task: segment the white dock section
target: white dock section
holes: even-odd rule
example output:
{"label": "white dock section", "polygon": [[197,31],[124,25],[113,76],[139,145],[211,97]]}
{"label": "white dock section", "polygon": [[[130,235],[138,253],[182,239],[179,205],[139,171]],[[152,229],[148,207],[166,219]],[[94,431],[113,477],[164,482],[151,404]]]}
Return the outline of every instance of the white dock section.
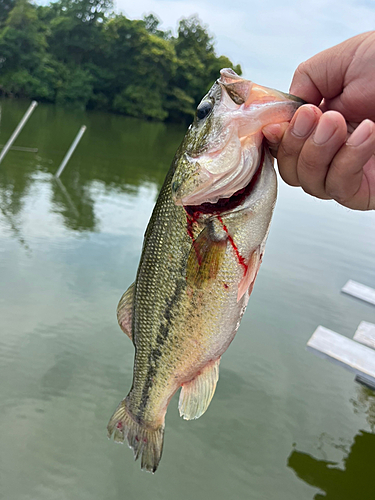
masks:
{"label": "white dock section", "polygon": [[375,289],[372,288],[352,280],[349,280],[341,290],[343,292],[370,303],[375,305]]}
{"label": "white dock section", "polygon": [[307,344],[307,348],[321,357],[326,358],[339,365],[353,372],[363,381],[375,389],[375,350],[321,326],[319,326],[310,339]]}
{"label": "white dock section", "polygon": [[374,349],[375,349],[375,324],[364,321],[362,321],[358,327],[356,331],[354,336],[354,340]]}

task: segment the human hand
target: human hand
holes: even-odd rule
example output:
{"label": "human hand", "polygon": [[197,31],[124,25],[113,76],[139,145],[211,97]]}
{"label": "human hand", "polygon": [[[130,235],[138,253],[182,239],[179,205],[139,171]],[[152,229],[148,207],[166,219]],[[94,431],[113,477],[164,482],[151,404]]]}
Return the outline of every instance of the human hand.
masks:
{"label": "human hand", "polygon": [[278,161],[280,174],[285,182],[293,186],[300,186],[308,193],[322,199],[333,199],[347,207],[360,210],[375,209],[375,31],[357,36],[318,54],[299,66],[296,71],[291,86],[290,92],[311,103],[303,106],[296,112],[290,124],[286,123],[266,126],[262,131]]}

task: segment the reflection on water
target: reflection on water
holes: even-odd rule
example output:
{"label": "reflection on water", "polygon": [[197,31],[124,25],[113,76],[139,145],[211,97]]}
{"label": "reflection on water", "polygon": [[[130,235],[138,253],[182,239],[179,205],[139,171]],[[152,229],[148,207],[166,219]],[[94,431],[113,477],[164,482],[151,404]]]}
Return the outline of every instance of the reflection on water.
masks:
{"label": "reflection on water", "polygon": [[[372,475],[367,467],[374,436],[367,431],[374,428],[374,397],[364,389],[358,391],[351,375],[305,351],[306,342],[318,324],[352,337],[361,319],[375,323],[375,308],[338,293],[348,277],[375,287],[375,213],[357,213],[311,198],[280,183],[280,193],[262,268],[237,337],[223,357],[216,394],[205,416],[189,423],[178,417],[176,397],[167,413],[165,448],[161,466],[154,478],[141,472],[126,449],[106,440],[106,423],[119,400],[126,395],[131,384],[134,346],[117,326],[115,310],[119,298],[135,277],[146,224],[166,172],[185,130],[180,127],[144,122],[113,115],[67,111],[40,104],[16,141],[17,146],[38,148],[38,154],[11,150],[0,166],[0,385],[0,497],[9,500],[55,500],[75,498],[82,500],[160,500],[183,499],[312,500],[318,486],[330,498],[349,498],[338,483],[361,466],[363,496],[352,496],[350,500],[365,499]],[[0,143],[5,143],[29,104],[18,101],[1,101]],[[82,123],[88,129],[58,182],[55,172]],[[330,447],[323,460],[315,460],[317,439],[324,434],[347,448]],[[289,454],[289,464],[304,481],[291,474],[285,460]],[[293,441],[308,453],[290,451]],[[344,468],[335,465],[344,451]]]}
{"label": "reflection on water", "polygon": [[[97,222],[94,211],[95,202],[90,191],[93,181],[100,181],[107,190],[115,189],[124,192],[132,192],[145,182],[155,183],[158,191],[164,179],[165,173],[184,132],[184,127],[169,127],[161,123],[150,123],[103,113],[91,113],[70,112],[53,106],[44,105],[38,108],[15,143],[38,148],[38,154],[15,151],[10,151],[0,167],[0,208],[15,232],[20,233],[16,217],[22,211],[25,196],[29,193],[35,178],[35,172],[48,173],[52,191],[51,201],[55,211],[63,216],[66,227],[76,231],[97,231]],[[2,100],[2,121],[0,131],[0,140],[6,141],[22,115],[27,102]],[[52,182],[55,173],[74,137],[76,129],[84,120],[87,126],[87,131],[61,177],[62,186],[57,182]]]}
{"label": "reflection on water", "polygon": [[375,434],[364,431],[360,431],[354,438],[353,443],[348,454],[343,460],[342,466],[338,466],[335,462],[325,460],[317,459],[306,453],[295,450],[291,453],[288,459],[288,466],[294,470],[298,477],[310,485],[318,488],[325,493],[313,496],[315,500],[325,499],[330,500],[373,500],[375,496],[374,469],[375,463]]}
{"label": "reflection on water", "polygon": [[327,460],[315,458],[309,454],[294,449],[288,458],[287,466],[294,470],[297,476],[308,484],[322,490],[325,494],[316,494],[313,499],[342,500],[373,500],[375,496],[374,468],[375,464],[375,391],[363,386],[357,385],[357,397],[351,400],[355,413],[366,415],[366,419],[372,431],[371,433],[361,430],[354,438],[352,443],[348,446],[342,443],[336,444],[325,435],[321,436],[322,444],[319,448],[320,452],[326,455],[323,449],[323,442],[328,442],[330,446],[345,453],[341,464]]}
{"label": "reflection on water", "polygon": [[365,386],[360,386],[358,389],[358,394],[356,398],[353,398],[352,402],[355,412],[359,414],[366,414],[366,419],[373,433],[375,433],[375,391]]}
{"label": "reflection on water", "polygon": [[56,177],[55,180],[56,183],[60,189],[64,196],[66,200],[74,214],[77,218],[79,217],[79,213],[63,183],[59,177]]}

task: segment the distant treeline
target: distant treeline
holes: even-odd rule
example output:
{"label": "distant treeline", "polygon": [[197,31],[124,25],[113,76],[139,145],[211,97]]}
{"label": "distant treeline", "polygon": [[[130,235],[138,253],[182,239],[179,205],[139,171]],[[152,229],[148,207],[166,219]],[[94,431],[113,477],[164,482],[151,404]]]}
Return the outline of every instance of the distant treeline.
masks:
{"label": "distant treeline", "polygon": [[60,0],[45,6],[34,5],[28,0],[0,0],[0,94],[33,99],[89,109],[101,109],[147,119],[179,121],[190,118],[198,101],[217,77],[221,67],[233,67],[237,73],[241,73],[240,66],[234,66],[227,57],[216,55],[212,38],[196,16],[180,20],[176,38],[170,32],[159,29],[159,21],[152,13],[141,20],[131,20],[122,15],[113,13],[111,0]]}

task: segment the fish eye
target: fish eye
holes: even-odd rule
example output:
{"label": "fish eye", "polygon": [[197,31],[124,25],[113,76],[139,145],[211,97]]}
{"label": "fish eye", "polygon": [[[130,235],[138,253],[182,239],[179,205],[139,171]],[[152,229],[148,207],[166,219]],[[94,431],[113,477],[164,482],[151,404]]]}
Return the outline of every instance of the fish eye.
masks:
{"label": "fish eye", "polygon": [[204,101],[198,106],[196,114],[198,120],[202,120],[204,118],[212,111],[213,107],[213,105],[211,101]]}

